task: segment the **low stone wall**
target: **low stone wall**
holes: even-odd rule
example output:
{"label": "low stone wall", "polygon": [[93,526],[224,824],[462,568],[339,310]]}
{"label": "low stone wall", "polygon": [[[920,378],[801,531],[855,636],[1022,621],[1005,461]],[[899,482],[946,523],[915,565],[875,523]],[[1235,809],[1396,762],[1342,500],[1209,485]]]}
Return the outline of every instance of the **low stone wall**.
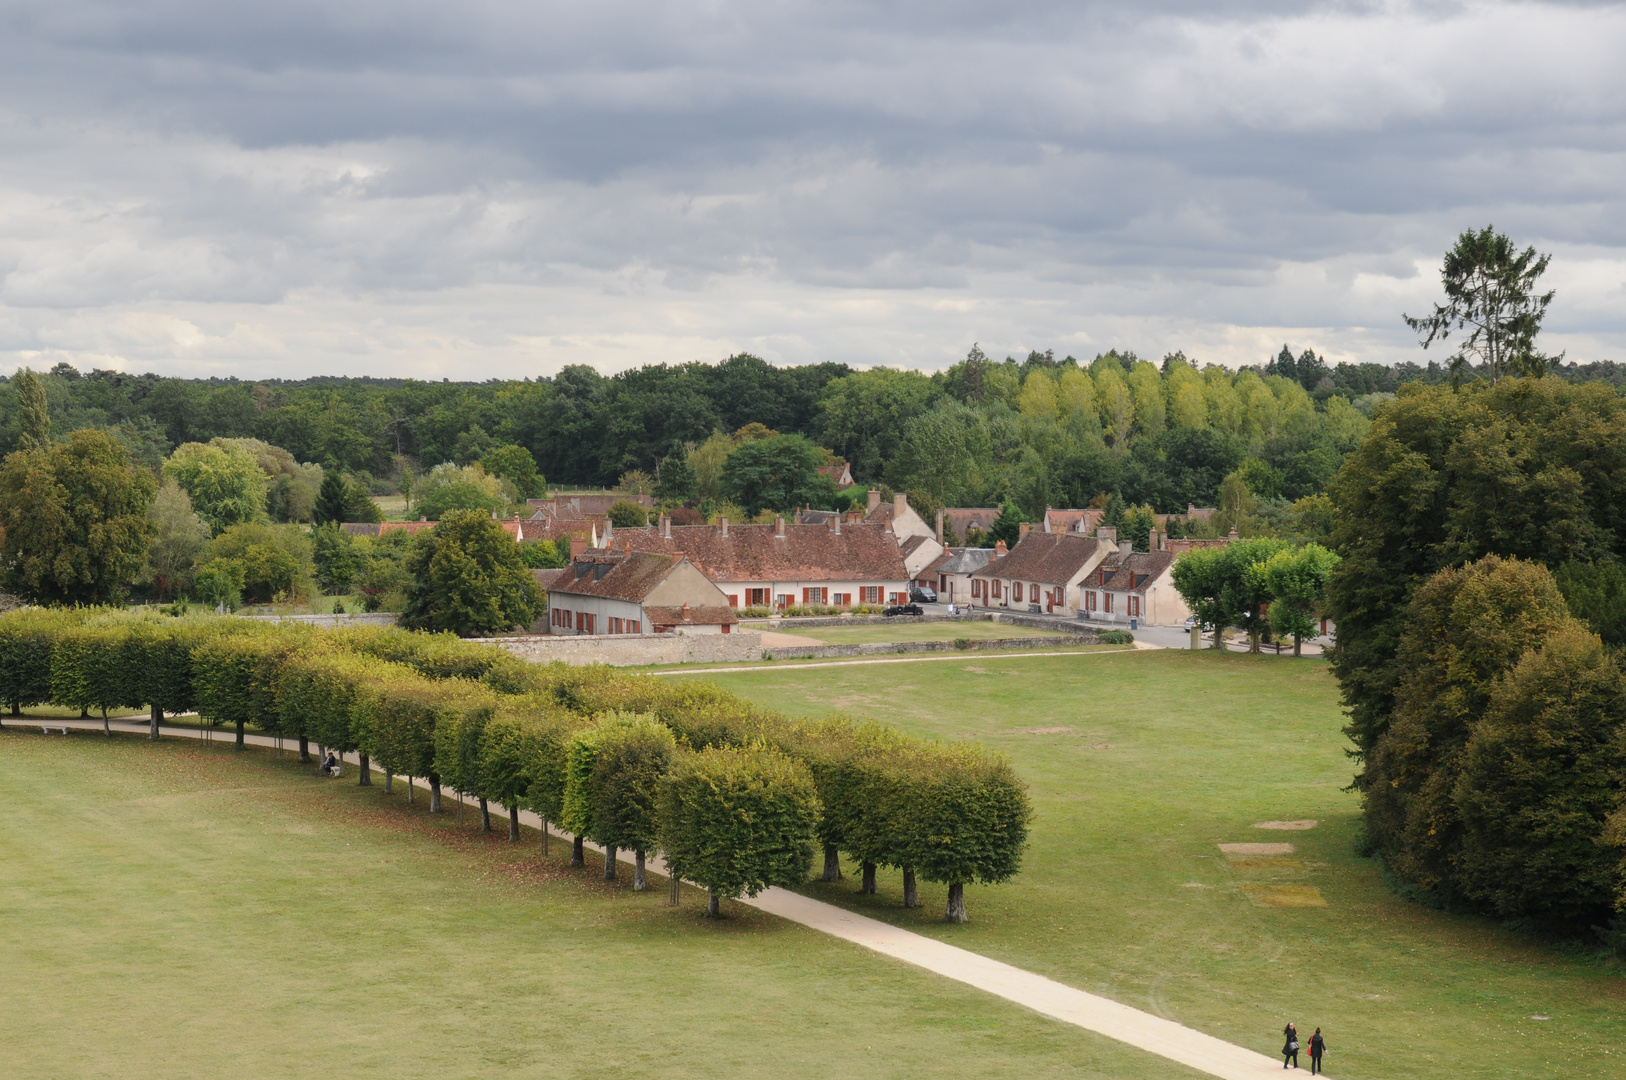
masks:
{"label": "low stone wall", "polygon": [[1039,638],[1027,637],[1004,639],[961,639],[962,644],[946,641],[772,647],[761,652],[764,659],[799,659],[849,657],[912,653],[1032,650],[1098,644],[1098,635],[1092,632]]}
{"label": "low stone wall", "polygon": [[395,624],[397,617],[396,613],[380,612],[379,613],[284,615],[258,615],[238,617],[262,621],[303,623],[328,628],[363,625],[370,626],[390,626]]}
{"label": "low stone wall", "polygon": [[729,634],[686,635],[682,634],[637,635],[530,635],[479,640],[498,645],[527,661],[541,663],[560,660],[575,665],[602,663],[614,666],[640,666],[691,663],[720,663],[759,660],[763,655],[761,634],[736,631]]}
{"label": "low stone wall", "polygon": [[966,613],[952,616],[935,614],[916,616],[902,615],[889,617],[880,615],[858,616],[797,617],[768,620],[764,619],[749,620],[743,624],[755,630],[781,631],[821,627],[884,624],[888,625],[922,623],[989,621],[992,617],[990,613],[984,612]]}

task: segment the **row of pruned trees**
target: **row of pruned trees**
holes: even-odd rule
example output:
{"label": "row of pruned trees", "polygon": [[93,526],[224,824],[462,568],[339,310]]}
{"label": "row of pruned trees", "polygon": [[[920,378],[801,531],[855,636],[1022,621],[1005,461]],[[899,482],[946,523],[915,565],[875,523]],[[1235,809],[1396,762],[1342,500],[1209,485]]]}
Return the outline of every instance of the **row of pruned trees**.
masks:
{"label": "row of pruned trees", "polygon": [[1215,631],[1217,638],[1227,626],[1243,629],[1250,637],[1251,651],[1259,652],[1259,643],[1267,627],[1281,638],[1292,637],[1295,655],[1299,655],[1304,637],[1315,637],[1330,577],[1339,560],[1336,554],[1314,543],[1297,545],[1271,537],[1232,542],[1220,547],[1199,548],[1183,554],[1173,567],[1173,582],[1201,627]]}
{"label": "row of pruned trees", "polygon": [[235,726],[239,748],[249,727],[297,739],[304,759],[312,743],[359,756],[361,784],[379,767],[388,787],[396,776],[427,782],[431,812],[440,812],[443,787],[478,801],[486,828],[492,802],[507,809],[510,839],[518,841],[518,812],[524,808],[576,835],[572,862],[581,865],[585,839],[605,847],[605,876],[614,877],[618,850],[635,853],[635,888],[645,888],[645,856],[660,851],[675,881],[686,878],[708,888],[714,915],[720,899],[804,881],[822,844],[825,880],[838,879],[842,851],[862,866],[862,891],[874,893],[878,867],[902,871],[906,906],[919,905],[918,878],[948,886],[947,918],[965,920],[964,884],[1005,882],[1017,872],[1031,814],[1024,786],[1006,761],[974,746],[922,742],[880,725],[838,717],[799,722],[752,705],[710,684],[667,681],[608,669],[526,664],[501,649],[442,636],[379,628],[328,629],[206,616],[175,617],[99,609],[35,609],[0,617],[0,698],[16,716],[24,706],[47,703],[89,710],[150,708],[155,739],[164,713],[187,713]]}

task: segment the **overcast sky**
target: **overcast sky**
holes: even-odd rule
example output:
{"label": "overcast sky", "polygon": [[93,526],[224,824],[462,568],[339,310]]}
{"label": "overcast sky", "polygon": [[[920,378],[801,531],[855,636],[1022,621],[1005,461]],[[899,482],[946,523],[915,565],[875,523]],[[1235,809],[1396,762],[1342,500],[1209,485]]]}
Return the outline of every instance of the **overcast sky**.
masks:
{"label": "overcast sky", "polygon": [[1114,346],[1154,358],[1178,347],[1202,362],[1257,363],[1286,342],[1344,360],[1428,359],[1399,319],[1437,298],[1439,258],[1460,230],[1491,224],[1554,255],[1546,346],[1582,361],[1626,356],[1626,9],[1604,4],[1177,2],[626,3],[159,0],[0,0],[0,363],[251,377],[339,374],[469,378],[550,374],[569,362],[607,370],[752,352],[778,363],[829,361],[941,368],[978,342],[993,356],[1050,348],[1084,358]]}

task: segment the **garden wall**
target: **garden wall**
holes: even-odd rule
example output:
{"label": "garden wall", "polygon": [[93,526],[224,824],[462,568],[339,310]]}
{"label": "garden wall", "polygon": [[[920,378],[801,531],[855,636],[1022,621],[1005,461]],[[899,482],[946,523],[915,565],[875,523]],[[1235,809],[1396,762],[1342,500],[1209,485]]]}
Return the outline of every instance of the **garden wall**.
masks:
{"label": "garden wall", "polygon": [[762,638],[760,633],[736,632],[725,635],[531,635],[480,640],[500,646],[524,660],[539,663],[561,660],[576,665],[602,663],[614,666],[636,666],[669,664],[733,662],[762,659]]}
{"label": "garden wall", "polygon": [[1061,647],[1099,644],[1098,634],[1092,632],[1069,635],[1056,635],[1052,637],[1026,637],[1006,639],[960,639],[964,645],[949,641],[851,644],[843,645],[776,646],[763,651],[764,659],[801,659],[864,656],[911,653],[1000,650],[1034,650]]}

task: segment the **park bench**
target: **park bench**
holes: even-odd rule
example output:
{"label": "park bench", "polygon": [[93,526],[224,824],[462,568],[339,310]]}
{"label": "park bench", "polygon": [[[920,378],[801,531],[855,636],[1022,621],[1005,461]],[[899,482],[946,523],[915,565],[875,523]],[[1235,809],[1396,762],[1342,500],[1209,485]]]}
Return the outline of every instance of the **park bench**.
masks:
{"label": "park bench", "polygon": [[64,736],[69,735],[69,728],[63,724],[55,724],[41,723],[42,734],[49,734],[54,731],[60,732]]}

